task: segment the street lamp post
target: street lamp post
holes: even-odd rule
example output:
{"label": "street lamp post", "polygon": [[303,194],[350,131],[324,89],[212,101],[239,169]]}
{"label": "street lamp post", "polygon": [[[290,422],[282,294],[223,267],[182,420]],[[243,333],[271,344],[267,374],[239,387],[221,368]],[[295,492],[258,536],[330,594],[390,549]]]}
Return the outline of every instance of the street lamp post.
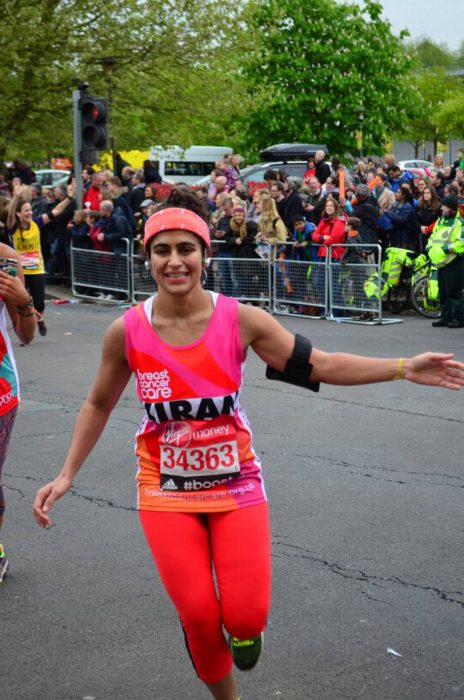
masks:
{"label": "street lamp post", "polygon": [[112,125],[112,104],[113,78],[114,70],[118,63],[118,59],[110,56],[108,57],[104,57],[96,62],[102,65],[102,67],[108,90],[108,106],[110,130],[110,138],[111,150],[113,165],[113,172],[116,176],[116,148],[113,128]]}
{"label": "street lamp post", "polygon": [[361,105],[355,109],[356,113],[358,117],[359,129],[357,138],[357,142],[359,153],[360,158],[363,158],[363,126],[365,114],[365,107]]}

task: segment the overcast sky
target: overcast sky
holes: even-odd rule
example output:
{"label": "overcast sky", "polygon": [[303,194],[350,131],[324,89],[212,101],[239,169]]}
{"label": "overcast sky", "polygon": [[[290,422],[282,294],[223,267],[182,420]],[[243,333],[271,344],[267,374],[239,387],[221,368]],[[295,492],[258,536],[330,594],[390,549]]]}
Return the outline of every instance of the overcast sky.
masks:
{"label": "overcast sky", "polygon": [[[423,36],[427,36],[437,43],[442,43],[446,42],[451,50],[457,50],[464,39],[464,0],[453,0],[446,2],[440,2],[440,0],[379,0],[384,9],[383,17],[391,22],[393,33],[397,35],[403,29],[408,29],[413,40]],[[362,6],[364,2],[357,2]]]}

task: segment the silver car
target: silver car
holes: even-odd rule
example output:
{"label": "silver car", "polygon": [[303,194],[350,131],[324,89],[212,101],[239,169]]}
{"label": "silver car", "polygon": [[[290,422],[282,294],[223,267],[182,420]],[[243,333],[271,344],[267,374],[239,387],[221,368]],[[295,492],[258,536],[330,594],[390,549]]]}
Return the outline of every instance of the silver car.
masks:
{"label": "silver car", "polygon": [[36,182],[43,186],[41,187],[53,188],[59,185],[68,183],[71,171],[67,170],[43,169],[45,170],[35,170]]}

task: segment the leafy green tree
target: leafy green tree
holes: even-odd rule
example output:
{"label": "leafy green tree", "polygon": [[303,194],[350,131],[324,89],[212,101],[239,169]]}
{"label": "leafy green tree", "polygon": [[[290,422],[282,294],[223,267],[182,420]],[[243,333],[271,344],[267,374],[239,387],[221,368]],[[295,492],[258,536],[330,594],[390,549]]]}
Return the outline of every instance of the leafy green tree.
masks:
{"label": "leafy green tree", "polygon": [[[147,0],[110,0],[100,3],[90,0],[4,0],[2,4],[2,30],[0,34],[0,48],[5,60],[0,75],[0,120],[2,127],[0,138],[0,158],[22,156],[40,160],[59,150],[72,155],[72,117],[71,94],[81,80],[89,81],[93,94],[106,95],[110,87],[112,95],[111,130],[120,149],[149,147],[158,143],[188,145],[203,136],[225,140],[224,126],[234,110],[227,108],[231,101],[239,112],[242,104],[238,99],[236,73],[241,51],[247,46],[244,28],[240,21],[240,11],[232,0],[189,0],[171,0],[165,3],[152,3]],[[112,77],[105,76],[103,63],[112,62]]]}
{"label": "leafy green tree", "polygon": [[413,79],[416,91],[420,100],[420,106],[414,118],[410,119],[403,129],[399,131],[399,136],[411,141],[415,146],[417,155],[420,144],[428,140],[434,141],[434,153],[436,153],[438,142],[446,142],[450,134],[457,135],[462,131],[462,125],[459,129],[459,119],[456,110],[462,102],[464,93],[461,81],[448,75],[443,68],[437,68],[433,71],[423,69],[416,74]]}
{"label": "leafy green tree", "polygon": [[457,138],[464,138],[464,122],[463,118],[464,110],[464,90],[461,89],[459,93],[442,103],[435,116],[435,120],[437,127],[441,133]]}
{"label": "leafy green tree", "polygon": [[330,0],[313,0],[310,4],[299,0],[259,0],[252,6],[249,24],[257,43],[255,51],[250,54],[246,63],[246,73],[251,93],[256,97],[254,110],[250,112],[246,122],[249,139],[256,149],[280,141],[302,141],[326,143],[333,153],[357,152],[356,140],[359,124],[356,108],[361,104],[365,110],[364,133],[364,151],[379,152],[388,138],[410,119],[417,109],[417,95],[410,83],[412,60],[403,46],[404,32],[398,37],[392,34],[389,22],[381,19],[382,7],[380,3],[368,0],[362,9],[355,4],[337,3]]}
{"label": "leafy green tree", "polygon": [[457,59],[457,55],[450,50],[446,44],[438,44],[427,38],[423,38],[408,45],[408,50],[420,63],[426,69],[437,69],[452,70],[456,65]]}

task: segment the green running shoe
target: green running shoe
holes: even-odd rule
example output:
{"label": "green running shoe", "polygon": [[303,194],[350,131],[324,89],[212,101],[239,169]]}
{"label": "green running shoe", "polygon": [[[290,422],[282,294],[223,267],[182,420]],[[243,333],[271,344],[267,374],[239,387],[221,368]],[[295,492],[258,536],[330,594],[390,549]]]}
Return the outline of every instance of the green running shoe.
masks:
{"label": "green running shoe", "polygon": [[243,640],[233,637],[229,637],[229,644],[232,654],[234,664],[240,671],[250,671],[255,667],[259,659],[263,645],[263,632],[257,637],[250,640]]}
{"label": "green running shoe", "polygon": [[9,564],[9,563],[4,550],[3,545],[0,544],[0,583],[2,582],[4,577],[5,577],[8,570]]}

